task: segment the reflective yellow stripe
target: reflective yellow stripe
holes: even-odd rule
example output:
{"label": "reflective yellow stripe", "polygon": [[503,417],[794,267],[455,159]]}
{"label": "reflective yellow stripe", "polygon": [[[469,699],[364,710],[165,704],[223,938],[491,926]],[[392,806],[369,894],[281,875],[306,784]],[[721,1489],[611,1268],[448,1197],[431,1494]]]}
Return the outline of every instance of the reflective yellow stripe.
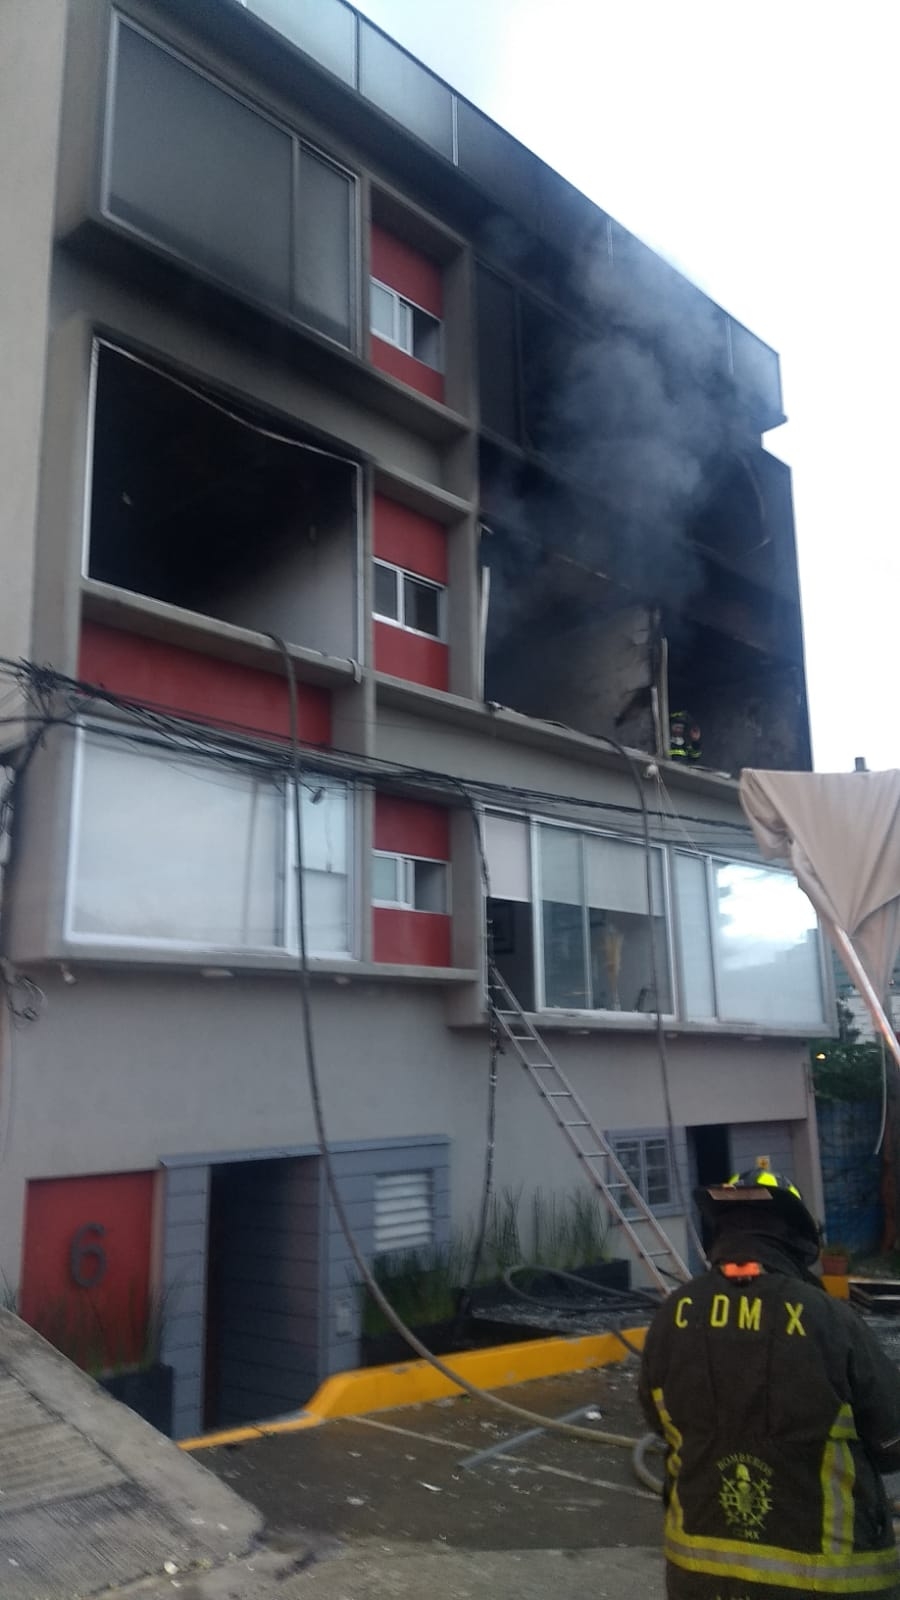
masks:
{"label": "reflective yellow stripe", "polygon": [[665,1406],[664,1395],[662,1388],[652,1390],[652,1396],[669,1451],[667,1461],[667,1471],[669,1478],[669,1495],[666,1519],[666,1527],[674,1534],[679,1534],[683,1528],[683,1514],[678,1492],[678,1480],[682,1464],[680,1452],[683,1444],[683,1436],[675,1425]]}
{"label": "reflective yellow stripe", "polygon": [[878,1592],[900,1584],[900,1561],[894,1548],[870,1552],[847,1553],[842,1555],[808,1554],[769,1546],[749,1545],[736,1541],[703,1538],[667,1531],[664,1550],[668,1561],[685,1570],[752,1582],[763,1582],[812,1594],[825,1593],[837,1594]]}
{"label": "reflective yellow stripe", "polygon": [[857,1438],[852,1409],[848,1403],[840,1407],[823,1452],[821,1471],[821,1484],[823,1503],[823,1525],[822,1550],[824,1554],[850,1554],[853,1549],[854,1517],[853,1491],[855,1482],[855,1466],[849,1441]]}

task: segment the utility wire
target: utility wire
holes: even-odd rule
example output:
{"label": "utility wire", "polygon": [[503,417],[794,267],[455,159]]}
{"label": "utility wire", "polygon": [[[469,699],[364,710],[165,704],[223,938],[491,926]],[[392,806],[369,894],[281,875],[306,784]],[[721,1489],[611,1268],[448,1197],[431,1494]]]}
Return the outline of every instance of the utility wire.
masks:
{"label": "utility wire", "polygon": [[467,1381],[427,1348],[397,1314],[373,1275],[348,1216],[332,1160],[325,1120],[313,1030],[310,974],[304,912],[302,819],[300,802],[301,772],[294,664],[286,643],[275,635],[270,636],[282,652],[290,698],[291,751],[293,772],[293,818],[297,860],[296,887],[299,928],[299,970],[303,1044],[318,1147],[323,1162],[329,1194],[337,1220],[364,1285],[384,1316],[420,1359],[424,1360],[459,1389],[529,1423],[590,1442],[636,1449],[641,1441],[632,1437],[598,1431],[560,1422],[506,1400]]}

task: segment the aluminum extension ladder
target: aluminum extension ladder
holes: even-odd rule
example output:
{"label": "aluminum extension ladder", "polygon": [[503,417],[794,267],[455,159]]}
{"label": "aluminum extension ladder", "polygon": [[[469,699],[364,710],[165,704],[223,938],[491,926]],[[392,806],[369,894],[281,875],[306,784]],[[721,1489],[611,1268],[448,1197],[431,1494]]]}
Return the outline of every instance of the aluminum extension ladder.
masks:
{"label": "aluminum extension ladder", "polygon": [[[509,1041],[605,1203],[614,1224],[619,1225],[654,1286],[667,1295],[677,1282],[689,1281],[690,1272],[637,1187],[633,1183],[601,1130],[593,1123],[586,1108],[496,967],[490,966],[488,1000],[503,1036]],[[635,1225],[643,1225],[652,1237],[652,1248],[647,1249]]]}

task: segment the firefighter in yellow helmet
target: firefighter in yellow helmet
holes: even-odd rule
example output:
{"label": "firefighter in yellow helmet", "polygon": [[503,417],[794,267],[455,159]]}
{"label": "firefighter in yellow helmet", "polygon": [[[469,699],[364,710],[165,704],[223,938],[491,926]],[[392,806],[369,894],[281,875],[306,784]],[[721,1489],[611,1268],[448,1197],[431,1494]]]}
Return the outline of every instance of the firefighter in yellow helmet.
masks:
{"label": "firefighter in yellow helmet", "polygon": [[900,1470],[900,1375],[862,1319],[848,1304],[829,1297],[811,1271],[819,1253],[819,1230],[792,1181],[762,1168],[696,1194],[707,1231],[710,1269],[674,1291],[653,1317],[643,1355],[639,1391],[645,1415],[667,1444],[665,1539],[667,1594],[671,1600],[789,1600],[818,1595],[875,1595],[900,1600],[900,1568],[881,1473]]}

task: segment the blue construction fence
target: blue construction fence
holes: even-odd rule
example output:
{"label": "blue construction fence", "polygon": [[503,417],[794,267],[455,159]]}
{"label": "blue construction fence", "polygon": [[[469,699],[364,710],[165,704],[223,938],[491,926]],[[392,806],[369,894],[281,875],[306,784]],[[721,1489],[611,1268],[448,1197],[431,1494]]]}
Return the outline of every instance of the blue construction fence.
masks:
{"label": "blue construction fence", "polygon": [[871,1253],[879,1248],[883,1225],[883,1210],[879,1193],[881,1158],[874,1153],[881,1122],[881,1104],[877,1101],[828,1101],[817,1101],[817,1116],[825,1205],[825,1234],[830,1243],[843,1243],[854,1254]]}

